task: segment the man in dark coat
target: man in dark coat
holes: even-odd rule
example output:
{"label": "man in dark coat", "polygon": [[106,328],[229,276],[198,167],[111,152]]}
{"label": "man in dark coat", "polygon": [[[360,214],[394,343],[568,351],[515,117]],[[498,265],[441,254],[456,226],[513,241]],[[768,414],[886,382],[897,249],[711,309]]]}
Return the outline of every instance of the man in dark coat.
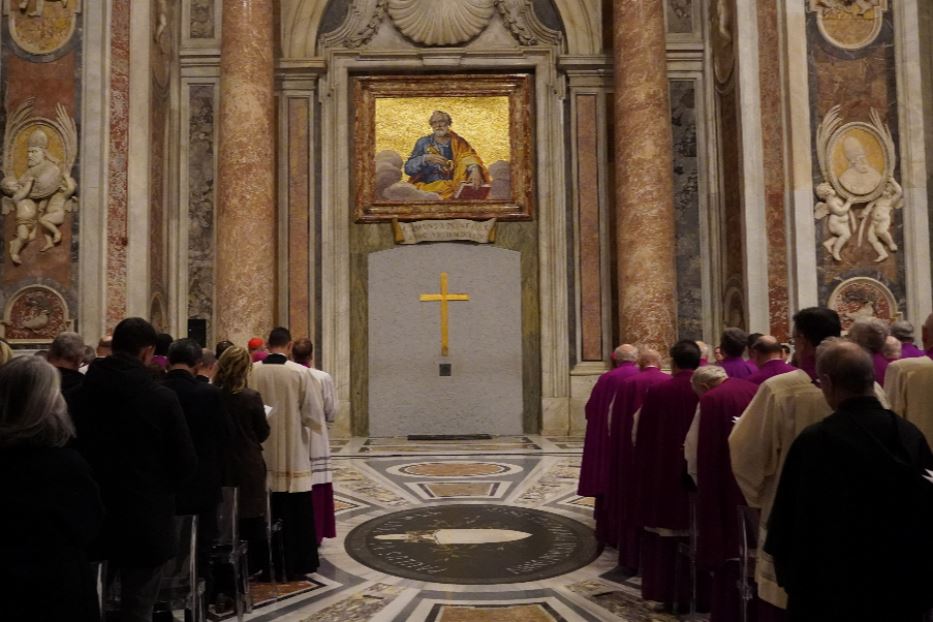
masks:
{"label": "man in dark coat", "polygon": [[219,389],[207,383],[200,382],[194,374],[202,359],[202,348],[194,339],[181,339],[172,343],[168,350],[168,370],[162,384],[177,394],[198,458],[198,466],[195,476],[179,491],[176,502],[177,515],[198,514],[214,514],[221,497],[225,453],[232,437],[233,424],[223,411]]}
{"label": "man in dark coat", "polygon": [[925,470],[933,468],[933,454],[919,429],[883,407],[875,396],[872,357],[855,343],[838,341],[820,347],[817,356],[817,372],[821,389],[834,414],[806,428],[791,444],[783,469],[769,523],[765,549],[774,559],[777,581],[788,593],[788,614],[791,621],[860,622],[876,621],[895,622],[918,621],[933,602],[933,477]]}
{"label": "man in dark coat", "polygon": [[48,351],[48,362],[58,369],[61,379],[61,391],[66,400],[70,401],[73,392],[83,384],[84,376],[78,369],[84,364],[85,345],[79,334],[71,332],[63,332],[54,339]]}
{"label": "man in dark coat", "polygon": [[176,499],[176,515],[198,515],[197,559],[199,576],[206,579],[208,599],[213,596],[213,576],[209,571],[209,561],[211,546],[217,535],[217,508],[222,498],[222,490],[225,455],[229,448],[233,434],[233,424],[223,409],[219,389],[198,379],[195,374],[202,362],[203,352],[199,343],[192,339],[180,339],[172,343],[168,349],[168,368],[162,384],[173,391],[179,399],[198,458],[198,467],[195,475],[179,492]]}
{"label": "man in dark coat", "polygon": [[142,318],[127,318],[118,324],[113,335],[113,355],[94,361],[72,402],[72,413],[76,424],[79,449],[94,470],[107,514],[98,547],[98,559],[108,560],[121,582],[121,620],[151,620],[153,604],[157,596],[163,563],[177,553],[174,523],[176,493],[197,468],[197,458],[178,399],[170,390],[155,383],[146,367],[151,360],[156,342],[156,331]]}

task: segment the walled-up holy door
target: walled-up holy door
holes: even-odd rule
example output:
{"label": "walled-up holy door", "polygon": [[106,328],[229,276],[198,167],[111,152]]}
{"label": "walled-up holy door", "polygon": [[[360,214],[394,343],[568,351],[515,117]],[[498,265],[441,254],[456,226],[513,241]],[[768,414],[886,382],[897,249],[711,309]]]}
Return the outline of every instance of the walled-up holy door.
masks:
{"label": "walled-up holy door", "polygon": [[449,243],[399,247],[368,255],[369,340],[369,416],[371,436],[419,434],[517,434],[522,432],[522,365],[520,253],[496,247]]}

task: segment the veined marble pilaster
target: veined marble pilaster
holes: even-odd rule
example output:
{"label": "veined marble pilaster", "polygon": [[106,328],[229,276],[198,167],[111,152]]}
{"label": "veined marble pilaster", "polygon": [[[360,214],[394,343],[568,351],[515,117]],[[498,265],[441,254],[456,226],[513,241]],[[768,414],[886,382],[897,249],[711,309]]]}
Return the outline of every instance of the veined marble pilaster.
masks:
{"label": "veined marble pilaster", "polygon": [[661,0],[618,1],[614,2],[615,116],[617,246],[620,336],[622,340],[641,342],[666,351],[676,338],[676,278],[674,264],[674,235],[672,149],[667,73],[658,69],[666,64],[664,8]]}
{"label": "veined marble pilaster", "polygon": [[275,156],[274,150],[273,55],[274,40],[272,0],[243,0],[225,4],[222,22],[221,80],[219,169],[218,174],[217,337],[244,344],[251,336],[266,334],[273,324],[275,304],[276,263]]}
{"label": "veined marble pilaster", "polygon": [[130,60],[130,3],[118,2],[112,6],[110,30],[110,119],[108,171],[109,183],[106,223],[107,258],[106,263],[106,312],[105,331],[110,331],[127,313],[127,248],[128,240],[127,221],[130,82],[129,78]]}

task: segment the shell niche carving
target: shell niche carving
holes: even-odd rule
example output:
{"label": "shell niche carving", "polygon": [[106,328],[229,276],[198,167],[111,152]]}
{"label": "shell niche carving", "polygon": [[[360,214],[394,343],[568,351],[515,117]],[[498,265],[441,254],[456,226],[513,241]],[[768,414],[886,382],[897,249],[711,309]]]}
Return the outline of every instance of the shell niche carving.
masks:
{"label": "shell niche carving", "polygon": [[495,12],[495,0],[388,0],[388,14],[400,32],[413,41],[427,45],[455,45],[471,40],[483,31]]}

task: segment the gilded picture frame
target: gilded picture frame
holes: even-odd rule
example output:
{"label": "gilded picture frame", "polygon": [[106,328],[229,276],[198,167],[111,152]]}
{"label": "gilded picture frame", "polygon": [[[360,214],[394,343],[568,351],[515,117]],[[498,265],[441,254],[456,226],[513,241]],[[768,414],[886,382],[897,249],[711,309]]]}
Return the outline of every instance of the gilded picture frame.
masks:
{"label": "gilded picture frame", "polygon": [[368,76],[354,78],[354,119],[350,153],[355,154],[350,176],[355,198],[354,217],[357,222],[379,222],[453,218],[485,220],[492,218],[505,221],[532,220],[534,209],[533,77],[526,74],[491,74],[469,75],[432,74],[416,76]]}

